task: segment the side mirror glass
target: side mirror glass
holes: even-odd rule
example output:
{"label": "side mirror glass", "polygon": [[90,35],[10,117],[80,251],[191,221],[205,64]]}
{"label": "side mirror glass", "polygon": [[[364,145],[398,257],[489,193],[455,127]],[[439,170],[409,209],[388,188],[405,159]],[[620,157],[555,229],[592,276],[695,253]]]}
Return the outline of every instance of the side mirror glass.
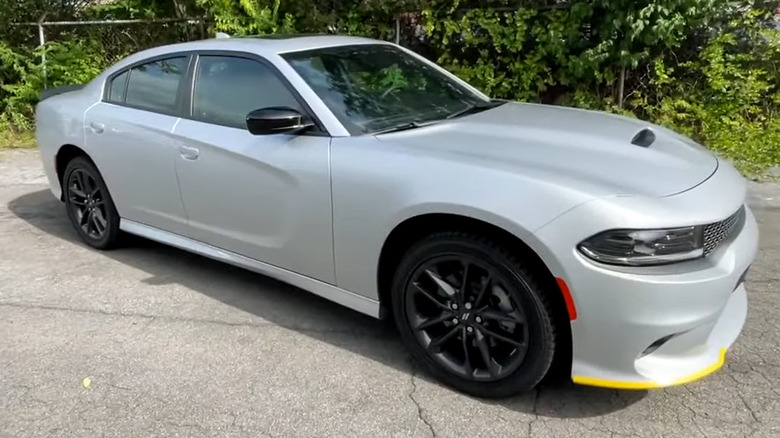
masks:
{"label": "side mirror glass", "polygon": [[313,123],[307,119],[304,115],[293,109],[289,108],[264,108],[250,112],[247,116],[246,120],[248,131],[254,135],[264,135],[299,132],[312,127]]}

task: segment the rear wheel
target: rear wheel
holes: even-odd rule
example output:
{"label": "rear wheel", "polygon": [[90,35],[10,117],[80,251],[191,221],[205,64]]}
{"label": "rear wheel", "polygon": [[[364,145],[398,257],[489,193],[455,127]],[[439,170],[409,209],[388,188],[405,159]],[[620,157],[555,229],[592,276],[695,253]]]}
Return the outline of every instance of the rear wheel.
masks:
{"label": "rear wheel", "polygon": [[84,157],[76,157],[70,161],[66,167],[63,178],[63,184],[64,198],[69,219],[83,241],[94,248],[103,249],[110,249],[116,245],[120,233],[119,226],[119,216],[106,186],[99,172],[93,163]]}
{"label": "rear wheel", "polygon": [[393,309],[396,323],[403,339],[416,359],[438,378],[457,389],[480,397],[505,397],[530,390],[544,377],[550,366],[555,350],[555,330],[547,294],[533,273],[529,272],[518,259],[495,243],[465,233],[439,233],[420,241],[409,250],[398,267],[393,284]]}

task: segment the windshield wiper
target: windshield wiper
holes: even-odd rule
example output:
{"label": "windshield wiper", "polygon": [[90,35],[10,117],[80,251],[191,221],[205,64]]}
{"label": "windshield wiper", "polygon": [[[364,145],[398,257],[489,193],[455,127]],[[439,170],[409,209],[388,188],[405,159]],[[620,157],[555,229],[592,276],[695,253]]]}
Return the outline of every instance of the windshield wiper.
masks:
{"label": "windshield wiper", "polygon": [[490,103],[471,104],[462,110],[458,111],[447,116],[446,119],[450,119],[470,114],[481,112],[485,110],[491,109],[506,103],[506,101],[500,100],[491,100]]}
{"label": "windshield wiper", "polygon": [[436,121],[428,122],[421,122],[411,121],[413,122],[408,122],[386,128],[377,131],[371,132],[371,135],[375,135],[393,132],[397,132],[407,130],[418,128],[430,125],[436,123]]}

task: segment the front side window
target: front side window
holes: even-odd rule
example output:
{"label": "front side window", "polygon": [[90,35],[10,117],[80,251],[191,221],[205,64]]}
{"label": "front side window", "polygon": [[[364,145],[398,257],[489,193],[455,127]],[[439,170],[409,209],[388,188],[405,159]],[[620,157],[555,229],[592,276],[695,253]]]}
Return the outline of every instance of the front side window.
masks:
{"label": "front side window", "polygon": [[287,107],[303,112],[299,103],[284,83],[271,68],[258,61],[246,58],[225,56],[200,56],[197,66],[192,106],[193,117],[204,122],[239,128],[246,128],[246,118],[249,113],[258,109],[274,107]]}
{"label": "front side window", "polygon": [[282,55],[353,135],[377,132],[405,124],[428,122],[458,115],[476,108],[485,108],[492,104],[488,100],[452,79],[435,68],[391,45],[369,44],[326,48]]}
{"label": "front side window", "polygon": [[152,62],[135,67],[130,70],[130,75],[127,85],[125,102],[129,105],[153,111],[167,113],[175,113],[176,109],[179,84],[187,69],[187,57],[182,56]]}

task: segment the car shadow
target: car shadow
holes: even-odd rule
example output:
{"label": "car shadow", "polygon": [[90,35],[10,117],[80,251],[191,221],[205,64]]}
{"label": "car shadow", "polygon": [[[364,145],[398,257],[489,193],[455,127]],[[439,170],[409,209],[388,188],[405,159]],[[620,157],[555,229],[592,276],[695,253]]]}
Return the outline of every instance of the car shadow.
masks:
{"label": "car shadow", "polygon": [[[261,275],[141,238],[129,237],[121,249],[100,252],[100,254],[148,273],[149,277],[142,282],[152,285],[178,284],[216,300],[280,326],[327,343],[437,384],[436,380],[415,367],[391,324],[371,318],[294,287]],[[487,404],[498,405],[510,409],[546,417],[579,418],[598,416],[623,409],[646,397],[647,391],[619,391],[574,385],[567,379],[548,379],[541,384],[538,391],[504,400],[482,400]],[[49,190],[41,190],[18,197],[7,205],[14,215],[42,231],[53,236],[77,244],[81,243],[66,217],[63,205],[51,196]]]}

